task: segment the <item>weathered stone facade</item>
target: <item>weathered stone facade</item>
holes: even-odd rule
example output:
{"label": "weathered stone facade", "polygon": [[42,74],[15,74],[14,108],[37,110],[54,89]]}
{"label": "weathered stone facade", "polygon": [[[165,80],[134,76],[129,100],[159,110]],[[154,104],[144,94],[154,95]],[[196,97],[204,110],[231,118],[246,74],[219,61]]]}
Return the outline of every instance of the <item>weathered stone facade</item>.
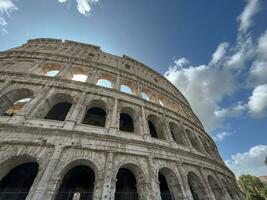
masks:
{"label": "weathered stone facade", "polygon": [[[34,162],[38,164],[38,172],[28,193],[26,200],[51,200],[56,199],[62,181],[66,173],[74,167],[80,165],[87,166],[94,171],[95,177],[93,188],[93,200],[115,200],[117,173],[121,167],[129,170],[135,175],[138,200],[156,200],[161,199],[159,172],[165,177],[173,200],[180,200],[185,199],[190,200],[194,199],[193,194],[202,200],[243,200],[243,196],[236,184],[234,175],[225,165],[219,155],[216,145],[206,132],[184,96],[167,80],[159,74],[141,63],[127,56],[119,57],[101,51],[99,47],[70,41],[64,41],[52,39],[34,39],[19,47],[0,53],[0,110],[2,114],[17,101],[24,98],[31,98],[20,109],[10,115],[0,115],[0,180],[7,176],[10,171],[17,166],[29,162]],[[90,125],[83,123],[87,112],[91,107],[99,107],[106,112],[104,127]],[[59,102],[67,102],[71,106],[63,120],[57,120],[45,119],[47,114]],[[120,129],[121,113],[125,113],[132,118],[133,126],[133,132],[124,131]],[[102,79],[110,81],[112,87],[108,88],[95,84]],[[72,80],[75,74],[83,74],[86,78],[84,82]],[[126,86],[131,89],[131,95],[120,90],[122,85]],[[156,138],[151,136],[151,128],[154,124]],[[59,71],[54,77],[48,76],[50,71]]]}

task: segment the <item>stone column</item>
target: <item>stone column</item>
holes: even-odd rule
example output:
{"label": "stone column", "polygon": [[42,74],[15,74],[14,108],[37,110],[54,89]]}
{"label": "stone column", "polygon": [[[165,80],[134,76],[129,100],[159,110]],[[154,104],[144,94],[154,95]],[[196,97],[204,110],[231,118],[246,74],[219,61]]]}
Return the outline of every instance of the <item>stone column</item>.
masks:
{"label": "stone column", "polygon": [[158,176],[159,175],[155,174],[155,170],[153,164],[153,159],[152,157],[148,157],[148,166],[149,172],[150,186],[150,190],[147,195],[147,200],[161,200],[161,198],[159,186]]}
{"label": "stone column", "polygon": [[217,172],[213,173],[215,174],[216,180],[220,187],[223,193],[226,200],[231,200],[231,198],[228,193],[226,189],[221,181],[222,180],[218,177]]}
{"label": "stone column", "polygon": [[117,131],[118,129],[118,112],[117,114],[118,106],[118,99],[116,98],[115,97],[114,102],[113,108],[111,112],[110,125],[107,125],[110,127],[106,127],[110,129],[110,131]]}
{"label": "stone column", "polygon": [[186,171],[184,167],[184,166],[181,165],[181,163],[178,163],[178,170],[182,181],[183,187],[184,200],[193,200],[193,198],[190,188],[188,184],[188,181]]}
{"label": "stone column", "polygon": [[59,72],[56,76],[56,77],[65,78],[66,78],[66,76],[69,71],[72,67],[72,64],[70,63],[66,63]]}
{"label": "stone column", "polygon": [[212,200],[216,200],[216,199],[209,183],[207,180],[205,175],[203,171],[203,168],[200,168],[200,172],[202,181],[205,187],[206,191],[207,194],[209,199]]}
{"label": "stone column", "polygon": [[141,89],[140,83],[141,82],[137,81],[137,94],[136,95],[141,98],[142,98]]}
{"label": "stone column", "polygon": [[[198,135],[194,129],[193,132],[195,135],[198,142],[200,146],[201,150],[201,151],[204,155],[205,153],[206,152],[204,147]],[[207,155],[207,154],[206,153],[206,155]]]}
{"label": "stone column", "polygon": [[35,70],[40,67],[40,65],[44,63],[45,62],[44,58],[43,60],[36,60],[38,61],[34,63],[32,67],[29,71],[28,74],[30,74],[34,73]]}
{"label": "stone column", "polygon": [[115,170],[113,168],[113,152],[107,152],[106,157],[106,159],[104,173],[102,188],[102,195],[101,200],[107,200],[114,199],[114,194],[115,190],[114,189],[116,188],[112,188],[112,182],[113,174]]}
{"label": "stone column", "polygon": [[142,105],[141,107],[141,118],[142,122],[141,123],[143,128],[142,133],[142,134],[144,137],[144,139],[149,138],[150,138],[149,128],[148,125],[145,113],[145,109]]}
{"label": "stone column", "polygon": [[167,120],[165,112],[164,112],[162,108],[163,114],[164,129],[164,131],[166,135],[165,137],[166,137],[165,139],[170,142],[174,142],[175,144],[175,138],[172,137],[171,131]]}
{"label": "stone column", "polygon": [[78,102],[73,103],[69,112],[67,116],[66,117],[65,122],[66,120],[64,127],[66,129],[71,129],[75,126],[74,125],[78,123],[78,117],[81,113],[81,109],[84,107],[86,107],[84,104],[85,100],[87,95],[85,91],[84,90],[81,94],[80,98],[79,98]]}
{"label": "stone column", "polygon": [[56,146],[55,150],[51,158],[49,158],[50,160],[42,176],[38,185],[35,193],[31,200],[36,200],[47,199],[48,187],[50,183],[54,171],[58,163],[60,157],[63,150],[63,148],[61,145],[57,145],[59,146]]}
{"label": "stone column", "polygon": [[189,147],[191,149],[193,149],[193,147],[190,141],[190,139],[189,139],[184,127],[183,126],[182,124],[179,124],[181,128],[182,133],[183,131],[185,142],[188,148]]}
{"label": "stone column", "polygon": [[35,116],[39,110],[44,104],[47,100],[47,96],[48,97],[53,93],[55,89],[53,88],[49,85],[47,87],[46,85],[47,90],[43,90],[41,93],[36,96],[37,99],[35,100],[37,105],[33,108],[33,109],[27,116],[31,117],[35,117]]}
{"label": "stone column", "polygon": [[96,84],[97,82],[97,77],[98,69],[94,68],[92,72],[88,74],[88,77],[86,81],[87,83]]}
{"label": "stone column", "polygon": [[118,91],[120,91],[120,74],[117,74],[116,76],[116,80],[114,89]]}

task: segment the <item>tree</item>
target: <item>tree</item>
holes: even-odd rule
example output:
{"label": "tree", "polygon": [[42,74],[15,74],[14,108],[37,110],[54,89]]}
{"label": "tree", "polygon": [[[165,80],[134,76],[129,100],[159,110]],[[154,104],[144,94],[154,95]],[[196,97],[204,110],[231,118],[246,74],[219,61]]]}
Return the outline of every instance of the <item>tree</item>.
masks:
{"label": "tree", "polygon": [[246,195],[246,200],[262,200],[266,199],[263,197],[267,197],[267,196],[264,196],[265,194],[264,184],[262,183],[258,177],[249,175],[243,175],[239,177],[239,181],[242,188]]}
{"label": "tree", "polygon": [[267,157],[265,157],[265,163],[267,166]]}
{"label": "tree", "polygon": [[261,190],[261,195],[267,199],[267,185],[265,185]]}

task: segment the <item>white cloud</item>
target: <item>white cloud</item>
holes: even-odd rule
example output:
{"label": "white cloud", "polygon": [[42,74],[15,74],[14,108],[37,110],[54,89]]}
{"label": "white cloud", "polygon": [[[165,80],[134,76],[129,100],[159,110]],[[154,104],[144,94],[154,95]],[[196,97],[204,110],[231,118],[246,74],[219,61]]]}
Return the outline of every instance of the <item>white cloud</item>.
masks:
{"label": "white cloud", "polygon": [[201,65],[196,67],[192,66],[182,68],[177,65],[178,61],[176,61],[174,66],[169,67],[164,76],[168,79],[175,85],[179,88],[189,101],[194,111],[197,113],[204,125],[209,131],[221,124],[221,118],[216,117],[215,111],[219,109],[218,103],[222,100],[224,96],[232,93],[235,89],[235,84],[233,75],[227,70],[217,67],[213,65]]}
{"label": "white cloud", "polygon": [[254,89],[251,97],[249,97],[248,105],[249,111],[250,114],[255,117],[261,117],[265,115],[266,115],[267,111],[267,84],[263,84],[258,86]]}
{"label": "white cloud", "polygon": [[[92,9],[92,5],[95,3],[99,2],[99,0],[76,0],[77,6],[76,4],[77,9],[81,14],[86,16],[89,15]],[[61,3],[65,3],[69,0],[57,0]]]}
{"label": "white cloud", "polygon": [[0,29],[2,33],[7,33],[7,29],[6,28],[8,24],[6,20],[6,18],[10,17],[11,13],[16,10],[18,10],[17,6],[15,4],[12,0],[0,0]]}
{"label": "white cloud", "polygon": [[225,54],[226,54],[227,48],[229,45],[229,44],[225,42],[225,43],[220,44],[217,48],[215,52],[213,53],[212,57],[211,64],[215,64],[217,63],[224,58]]}
{"label": "white cloud", "polygon": [[259,145],[252,147],[249,151],[242,153],[238,153],[232,156],[230,160],[225,161],[226,165],[232,170],[233,170],[237,177],[243,174],[251,174],[257,176],[266,175],[267,173],[267,167],[264,162],[264,160],[267,154],[267,145]]}
{"label": "white cloud", "polygon": [[[189,61],[185,58],[178,59],[174,62],[174,66],[170,66],[164,75],[168,79],[182,92],[189,101],[193,109],[203,123],[204,127],[216,137],[216,129],[225,127],[225,120],[231,117],[250,116],[255,117],[256,106],[252,107],[250,102],[256,102],[263,108],[265,104],[262,99],[259,104],[259,97],[256,101],[254,96],[258,93],[252,95],[248,102],[237,102],[225,107],[220,106],[225,97],[231,97],[235,92],[245,88],[250,89],[255,88],[260,79],[260,84],[266,83],[267,79],[267,67],[266,63],[267,47],[267,31],[255,42],[249,30],[252,24],[252,18],[260,9],[258,0],[247,0],[247,4],[238,19],[240,23],[235,46],[225,42],[221,43],[214,52],[210,61],[208,64],[197,66],[189,66]],[[223,137],[227,133],[220,133],[219,138]]]}
{"label": "white cloud", "polygon": [[233,134],[232,132],[228,132],[224,131],[225,132],[222,132],[215,134],[213,138],[214,138],[215,141],[220,141],[224,140],[224,138]]}
{"label": "white cloud", "polygon": [[252,19],[255,15],[260,9],[260,5],[259,0],[246,0],[247,2],[247,4],[245,8],[241,14],[238,18],[238,19],[240,22],[239,31],[243,33],[244,33],[251,27],[252,23]]}

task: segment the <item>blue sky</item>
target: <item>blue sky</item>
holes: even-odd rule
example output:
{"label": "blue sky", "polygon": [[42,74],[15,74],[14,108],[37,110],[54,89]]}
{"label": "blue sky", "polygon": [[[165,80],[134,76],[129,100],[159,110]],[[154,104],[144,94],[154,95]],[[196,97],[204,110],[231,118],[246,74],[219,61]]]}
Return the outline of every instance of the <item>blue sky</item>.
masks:
{"label": "blue sky", "polygon": [[29,39],[43,37],[47,37],[72,40],[99,45],[103,51],[118,55],[127,55],[136,59],[151,67],[162,74],[181,90],[190,102],[194,110],[216,142],[223,158],[237,176],[243,173],[251,173],[257,175],[267,175],[267,168],[263,163],[264,158],[267,154],[267,38],[267,0],[167,0],[54,0],[0,0],[0,51],[8,49],[24,43]]}

